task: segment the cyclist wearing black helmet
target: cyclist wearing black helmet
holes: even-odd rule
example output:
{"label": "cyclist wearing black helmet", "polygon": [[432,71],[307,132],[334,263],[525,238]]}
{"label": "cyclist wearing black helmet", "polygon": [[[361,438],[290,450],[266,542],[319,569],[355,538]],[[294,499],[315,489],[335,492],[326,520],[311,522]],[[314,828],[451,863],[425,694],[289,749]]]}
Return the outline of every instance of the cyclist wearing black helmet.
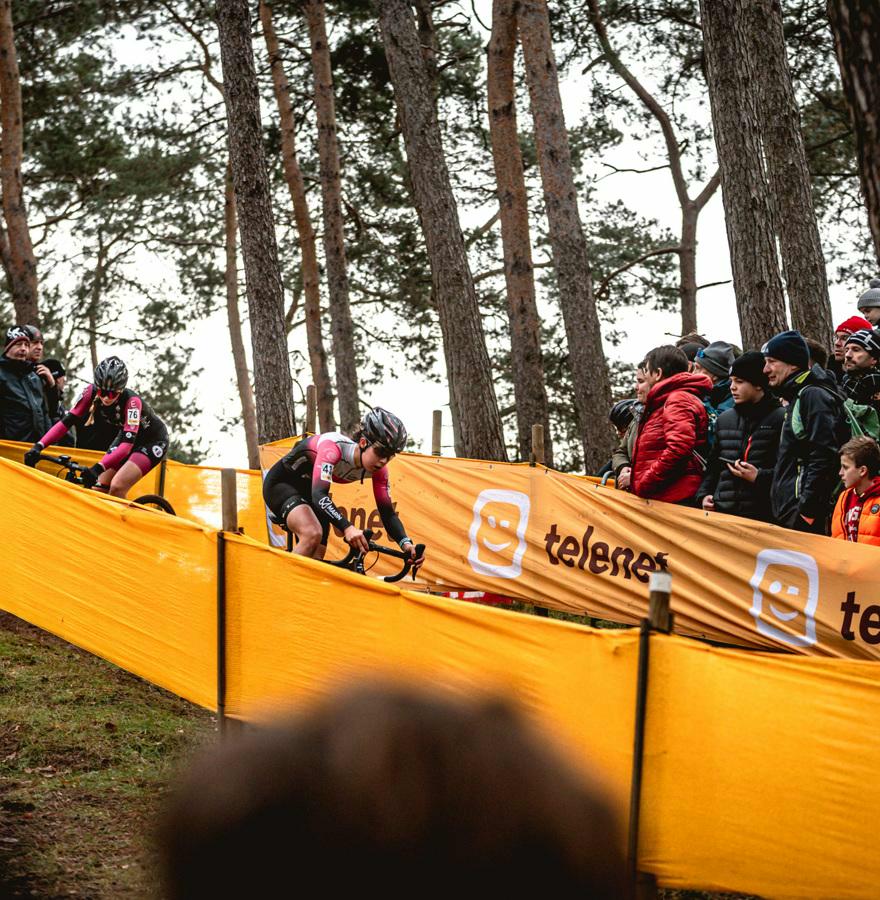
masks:
{"label": "cyclist wearing black helmet", "polygon": [[[317,559],[323,558],[331,525],[337,527],[351,546],[366,552],[369,547],[363,531],[352,524],[335,505],[330,494],[331,483],[350,483],[370,477],[378,510],[387,534],[415,558],[414,544],[407,535],[391,501],[387,465],[391,458],[405,447],[407,432],[399,418],[378,406],[366,414],[352,437],[336,432],[310,436],[297,443],[287,455],[273,465],[265,477],[263,492],[265,502],[277,520],[284,523],[299,540],[293,552]],[[421,557],[414,564],[417,568],[422,562]]]}
{"label": "cyclist wearing black helmet", "polygon": [[101,461],[83,472],[82,479],[86,486],[93,487],[98,484],[114,496],[125,497],[129,489],[162,460],[168,450],[168,434],[164,423],[138,394],[126,388],[128,373],[124,361],[112,355],[99,363],[94,372],[94,383],[86,387],[71,410],[44,435],[24,456],[26,465],[35,466],[43,449],[60,440],[73,425],[91,424],[94,419],[118,430],[117,434]]}

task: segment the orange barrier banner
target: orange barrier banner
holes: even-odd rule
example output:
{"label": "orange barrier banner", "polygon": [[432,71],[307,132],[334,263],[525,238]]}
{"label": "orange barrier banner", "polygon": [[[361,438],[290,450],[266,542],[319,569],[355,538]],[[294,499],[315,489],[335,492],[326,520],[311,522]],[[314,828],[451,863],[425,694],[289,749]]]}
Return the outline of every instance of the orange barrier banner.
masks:
{"label": "orange barrier banner", "polygon": [[[431,587],[476,589],[511,596],[570,612],[634,624],[645,614],[646,585],[652,572],[667,571],[675,575],[675,631],[742,646],[791,650],[805,654],[880,659],[880,593],[875,586],[879,552],[873,547],[802,534],[744,519],[642,499],[598,485],[595,481],[539,467],[403,454],[391,463],[392,494],[410,536],[429,545],[422,577]],[[371,527],[379,521],[369,484],[334,485],[334,500],[355,524]],[[286,451],[285,442],[262,448],[264,469]],[[345,554],[337,535],[328,550],[328,558]]]}
{"label": "orange barrier banner", "polygon": [[0,536],[6,572],[0,597],[0,608],[22,618],[204,707],[215,708],[217,671],[216,654],[216,535],[193,523],[83,489],[0,459],[0,494],[2,501]]}
{"label": "orange barrier banner", "polygon": [[655,873],[663,886],[739,892],[775,898],[866,898],[879,896],[880,866],[876,852],[875,812],[880,806],[880,728],[880,666],[873,662],[809,659],[715,649],[679,638],[654,635],[651,640],[645,767],[643,778],[640,868]]}

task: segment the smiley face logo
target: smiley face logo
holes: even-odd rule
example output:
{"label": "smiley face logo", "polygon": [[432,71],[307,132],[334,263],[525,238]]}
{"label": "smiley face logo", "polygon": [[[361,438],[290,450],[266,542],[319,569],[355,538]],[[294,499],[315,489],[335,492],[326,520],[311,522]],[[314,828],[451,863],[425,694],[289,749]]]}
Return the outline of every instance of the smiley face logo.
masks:
{"label": "smiley face logo", "polygon": [[817,644],[815,615],[819,597],[819,576],[817,563],[813,557],[805,553],[780,549],[768,549],[757,553],[755,571],[749,583],[753,590],[751,614],[755,619],[758,633],[794,647],[807,647]]}
{"label": "smiley face logo", "polygon": [[470,542],[468,561],[472,569],[479,574],[508,579],[518,578],[522,571],[522,560],[527,548],[525,537],[530,511],[530,499],[528,495],[517,491],[489,489],[479,493],[473,507],[473,517],[469,532]]}

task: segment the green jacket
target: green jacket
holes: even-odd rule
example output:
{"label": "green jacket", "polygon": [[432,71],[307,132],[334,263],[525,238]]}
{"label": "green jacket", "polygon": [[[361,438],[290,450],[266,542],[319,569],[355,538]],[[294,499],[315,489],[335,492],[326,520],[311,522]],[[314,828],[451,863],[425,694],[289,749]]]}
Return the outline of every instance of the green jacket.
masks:
{"label": "green jacket", "polygon": [[52,423],[47,409],[41,380],[34,370],[33,364],[24,361],[14,360],[4,356],[0,358],[0,439],[30,442],[36,442],[48,431]]}
{"label": "green jacket", "polygon": [[611,463],[613,473],[616,479],[623,467],[631,466],[632,456],[638,432],[639,416],[635,416],[628,427],[624,437],[622,438],[613,454]]}

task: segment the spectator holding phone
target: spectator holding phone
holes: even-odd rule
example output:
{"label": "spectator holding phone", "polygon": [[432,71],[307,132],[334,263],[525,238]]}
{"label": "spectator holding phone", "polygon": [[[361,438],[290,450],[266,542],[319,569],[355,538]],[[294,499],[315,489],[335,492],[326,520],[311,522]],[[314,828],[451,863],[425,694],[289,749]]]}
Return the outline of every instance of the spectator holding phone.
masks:
{"label": "spectator holding phone", "polygon": [[763,353],[748,351],[735,360],[730,369],[730,389],[735,405],[719,415],[715,425],[716,440],[697,498],[703,509],[737,515],[763,521],[771,521],[770,488],[777,456],[784,411],[770,392]]}

